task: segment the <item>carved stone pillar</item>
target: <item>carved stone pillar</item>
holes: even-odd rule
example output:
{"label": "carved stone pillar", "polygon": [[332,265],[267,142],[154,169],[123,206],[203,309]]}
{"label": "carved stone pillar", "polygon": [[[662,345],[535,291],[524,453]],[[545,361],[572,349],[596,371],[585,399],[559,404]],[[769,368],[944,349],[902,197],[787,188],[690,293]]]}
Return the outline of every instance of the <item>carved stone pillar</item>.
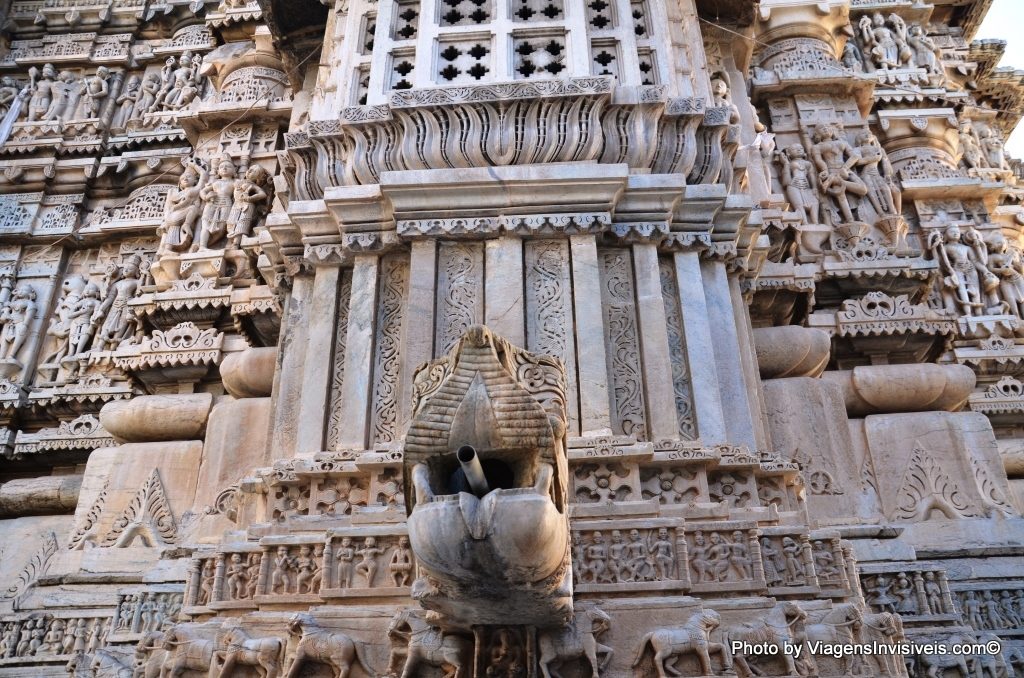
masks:
{"label": "carved stone pillar", "polygon": [[[303,365],[307,356],[303,350],[283,350],[280,354],[280,364],[274,390],[272,409],[271,446],[275,457],[287,459],[294,456],[296,448],[298,415],[302,393]],[[313,280],[309,275],[299,274],[294,277],[290,296],[282,323],[288,327],[290,346],[304,346],[308,332],[308,324],[302,321],[306,316],[308,303],[312,294]]]}
{"label": "carved stone pillar", "polygon": [[298,415],[302,425],[297,428],[296,453],[301,456],[311,456],[323,450],[329,386],[331,378],[330,359],[334,338],[334,327],[337,311],[336,299],[339,287],[340,268],[336,266],[318,266],[315,272],[310,300],[310,312],[307,316],[308,323],[300,405]]}
{"label": "carved stone pillar", "polygon": [[593,235],[577,235],[570,238],[573,275],[573,292],[576,315],[576,342],[579,357],[580,427],[583,434],[610,428],[610,405],[600,290],[601,286],[597,253],[596,240]]}
{"label": "carved stone pillar", "polygon": [[380,261],[376,254],[356,256],[352,282],[353,292],[350,303],[345,362],[345,376],[342,391],[340,420],[343,422],[338,441],[339,448],[365,448],[368,443],[367,439],[369,411],[367,405],[370,401],[371,375],[376,313],[377,285]]}
{"label": "carved stone pillar", "polygon": [[400,427],[403,431],[411,415],[414,371],[422,364],[432,359],[435,317],[435,307],[437,256],[436,239],[414,241],[411,245],[408,298],[403,331],[404,336],[400,380]]}
{"label": "carved stone pillar", "polygon": [[673,376],[657,250],[655,244],[641,243],[633,245],[634,264],[644,379],[648,412],[648,433],[651,441],[678,437],[678,420],[674,393]]}
{"label": "carved stone pillar", "polygon": [[693,388],[694,408],[696,415],[698,438],[706,445],[724,444],[727,440],[726,429],[717,374],[714,363],[707,358],[714,355],[714,340],[711,333],[710,317],[700,269],[700,254],[696,251],[684,251],[674,253],[685,343]]}
{"label": "carved stone pillar", "polygon": [[214,580],[210,598],[210,602],[222,600],[223,585],[225,573],[225,554],[221,553],[216,556],[215,563]]}
{"label": "carved stone pillar", "polygon": [[487,241],[485,245],[485,324],[493,331],[517,346],[526,347],[525,326],[525,307],[523,289],[523,244],[519,238],[506,236]]}
{"label": "carved stone pillar", "polygon": [[713,355],[721,397],[721,401],[728,443],[736,445],[746,445],[753,449],[757,449],[757,441],[743,365],[740,355],[741,350],[727,270],[724,261],[704,260],[700,264],[707,307],[707,318],[717,318],[716,322],[710,323],[710,330],[713,353],[703,353],[705,362],[709,355]]}

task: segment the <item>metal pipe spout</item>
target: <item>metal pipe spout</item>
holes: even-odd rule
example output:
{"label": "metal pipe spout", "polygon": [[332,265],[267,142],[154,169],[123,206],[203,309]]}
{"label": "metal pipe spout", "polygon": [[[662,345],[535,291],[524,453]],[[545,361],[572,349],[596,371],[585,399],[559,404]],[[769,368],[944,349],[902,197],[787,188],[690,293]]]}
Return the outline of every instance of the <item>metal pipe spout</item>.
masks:
{"label": "metal pipe spout", "polygon": [[482,497],[489,493],[490,489],[482,468],[479,457],[476,452],[474,447],[466,445],[459,448],[457,452],[457,458],[465,475],[467,481],[474,494],[478,497]]}

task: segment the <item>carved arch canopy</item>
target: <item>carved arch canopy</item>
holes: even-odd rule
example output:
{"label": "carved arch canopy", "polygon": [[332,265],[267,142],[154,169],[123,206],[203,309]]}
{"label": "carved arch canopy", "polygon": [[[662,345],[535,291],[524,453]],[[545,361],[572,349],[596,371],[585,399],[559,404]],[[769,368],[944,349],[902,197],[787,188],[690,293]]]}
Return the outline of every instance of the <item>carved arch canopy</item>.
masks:
{"label": "carved arch canopy", "polygon": [[[566,508],[568,467],[565,449],[566,413],[566,371],[561,359],[551,356],[534,354],[513,345],[484,326],[476,325],[467,329],[448,355],[420,366],[414,375],[413,416],[404,443],[404,459],[407,471],[422,462],[430,470],[432,487],[444,487],[446,478],[459,465],[454,454],[462,445],[472,445],[483,459],[499,459],[510,466],[515,476],[514,487],[528,487],[534,484],[540,464],[550,464],[555,472],[553,496],[559,509]],[[412,498],[416,494],[407,487],[406,498]]]}

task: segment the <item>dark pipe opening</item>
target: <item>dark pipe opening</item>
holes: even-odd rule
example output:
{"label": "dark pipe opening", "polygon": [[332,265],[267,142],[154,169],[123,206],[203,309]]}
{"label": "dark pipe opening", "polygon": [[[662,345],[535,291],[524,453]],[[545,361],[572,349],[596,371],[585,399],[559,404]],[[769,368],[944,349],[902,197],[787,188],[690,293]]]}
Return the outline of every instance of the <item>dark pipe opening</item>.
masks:
{"label": "dark pipe opening", "polygon": [[[480,462],[484,475],[491,490],[498,489],[509,489],[514,488],[515,474],[512,468],[506,463],[498,459],[485,459],[481,458]],[[457,494],[461,492],[473,493],[464,471],[461,465],[456,467],[449,477],[448,488],[450,494]],[[470,446],[463,446],[456,451],[456,458],[459,463],[466,463],[472,460],[476,455],[475,449]]]}

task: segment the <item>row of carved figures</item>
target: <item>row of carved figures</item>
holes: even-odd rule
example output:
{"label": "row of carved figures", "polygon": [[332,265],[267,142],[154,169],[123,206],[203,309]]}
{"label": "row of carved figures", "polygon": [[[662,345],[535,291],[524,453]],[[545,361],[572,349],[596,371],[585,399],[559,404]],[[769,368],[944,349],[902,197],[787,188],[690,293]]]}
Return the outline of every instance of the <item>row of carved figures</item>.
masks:
{"label": "row of carved figures", "polygon": [[920,68],[926,70],[930,75],[939,76],[943,75],[942,54],[935,42],[928,34],[929,28],[917,22],[909,24],[895,12],[886,17],[877,12],[863,15],[858,22],[856,33],[857,40],[847,41],[842,57],[843,65],[856,72],[908,68]]}
{"label": "row of carved figures", "polygon": [[50,655],[68,655],[76,653],[92,652],[103,646],[110,627],[108,618],[87,618],[69,619],[41,616],[18,622],[10,622],[3,625],[0,634],[0,658],[6,659]]}
{"label": "row of carved figures", "polygon": [[[197,568],[194,604],[202,606],[217,600],[251,600],[257,595],[317,594],[323,586],[325,551],[323,544],[292,547],[280,545],[273,552],[244,554],[233,553],[221,558],[205,558]],[[345,536],[335,544],[329,556],[333,569],[329,587],[338,589],[371,588],[382,586],[406,587],[412,583],[414,561],[408,538],[402,535],[391,545],[373,536],[357,540]],[[218,589],[218,568],[222,568],[223,585]],[[268,564],[266,573],[261,575],[265,558]]]}
{"label": "row of carved figures", "polygon": [[268,171],[258,163],[244,168],[241,176],[232,158],[226,154],[216,162],[214,175],[199,158],[190,159],[176,186],[167,193],[163,222],[158,229],[161,241],[158,255],[238,246],[243,238],[249,236],[259,217],[268,205],[271,192]]}
{"label": "row of carved figures", "polygon": [[[23,85],[11,76],[0,77],[0,117],[11,117],[12,121],[23,120],[29,123],[63,122],[74,119],[91,119],[99,117],[112,92],[113,73],[107,66],[99,66],[93,75],[78,75],[69,69],[58,71],[52,63],[45,63],[42,68],[30,67],[28,83]],[[123,129],[132,121],[141,121],[146,125],[153,123],[148,118],[154,114],[177,111],[187,107],[200,95],[205,79],[200,73],[203,57],[185,51],[180,57],[168,57],[161,71],[142,76],[130,75],[122,91],[114,93],[112,128]]]}
{"label": "row of carved figures", "polygon": [[958,597],[965,621],[978,631],[985,630],[1024,629],[1024,590],[1011,591],[1007,590],[997,591],[986,590],[959,592]]}

